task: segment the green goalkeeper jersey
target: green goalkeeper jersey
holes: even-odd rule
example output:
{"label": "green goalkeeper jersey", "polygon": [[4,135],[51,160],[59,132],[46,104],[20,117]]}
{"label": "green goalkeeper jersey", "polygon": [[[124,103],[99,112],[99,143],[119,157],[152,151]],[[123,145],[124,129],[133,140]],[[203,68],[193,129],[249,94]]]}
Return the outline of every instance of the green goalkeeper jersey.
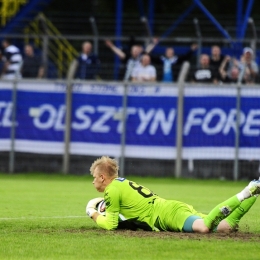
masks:
{"label": "green goalkeeper jersey", "polygon": [[106,205],[106,216],[99,215],[97,219],[97,224],[101,227],[108,230],[112,230],[118,228],[119,214],[121,214],[129,221],[133,222],[139,227],[148,230],[158,230],[181,231],[185,221],[189,216],[193,215],[204,216],[201,214],[196,212],[191,206],[181,202],[173,200],[166,200],[161,198],[148,189],[132,181],[122,178],[116,178],[107,186],[104,192],[104,197]]}

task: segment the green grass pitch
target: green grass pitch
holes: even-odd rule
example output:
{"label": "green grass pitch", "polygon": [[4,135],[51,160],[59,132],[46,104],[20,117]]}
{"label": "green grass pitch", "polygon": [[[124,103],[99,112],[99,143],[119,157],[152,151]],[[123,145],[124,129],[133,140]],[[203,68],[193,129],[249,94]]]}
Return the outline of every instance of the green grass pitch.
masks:
{"label": "green grass pitch", "polygon": [[[166,232],[122,231],[106,231],[99,229],[93,221],[86,216],[85,207],[88,200],[101,195],[93,188],[91,176],[71,176],[35,174],[18,174],[12,175],[0,174],[0,259],[111,259],[202,259],[233,259],[260,259],[260,203],[259,199],[247,215],[242,219],[239,232],[230,234],[208,234],[204,235]],[[149,188],[163,198],[180,200],[193,205],[197,210],[206,213],[210,211],[215,205],[240,191],[248,183],[244,182],[237,182],[210,180],[180,180],[172,179],[129,177],[131,179]]]}

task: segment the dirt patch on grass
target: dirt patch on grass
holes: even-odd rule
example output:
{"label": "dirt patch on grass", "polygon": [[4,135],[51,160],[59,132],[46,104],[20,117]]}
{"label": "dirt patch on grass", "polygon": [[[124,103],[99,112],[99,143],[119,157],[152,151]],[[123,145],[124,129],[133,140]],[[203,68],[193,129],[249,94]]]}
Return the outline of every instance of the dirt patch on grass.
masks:
{"label": "dirt patch on grass", "polygon": [[260,241],[260,234],[256,234],[248,232],[244,232],[220,233],[215,233],[203,234],[191,233],[169,232],[160,232],[144,231],[140,230],[136,231],[129,230],[125,230],[107,231],[102,229],[96,228],[82,228],[80,229],[66,229],[65,232],[76,233],[90,233],[98,235],[109,235],[113,234],[125,237],[135,237],[144,238],[142,237],[163,239],[168,238],[178,239],[207,240],[212,240],[216,239],[221,240],[228,240],[228,239],[244,241]]}
{"label": "dirt patch on grass", "polygon": [[231,239],[234,240],[255,240],[260,241],[260,234],[246,233],[242,232],[224,233],[213,233],[205,234],[189,233],[167,232],[147,232],[141,231],[119,230],[121,231],[116,231],[116,233],[126,237],[153,237],[161,239],[168,238],[181,239],[206,240],[216,239],[223,240]]}

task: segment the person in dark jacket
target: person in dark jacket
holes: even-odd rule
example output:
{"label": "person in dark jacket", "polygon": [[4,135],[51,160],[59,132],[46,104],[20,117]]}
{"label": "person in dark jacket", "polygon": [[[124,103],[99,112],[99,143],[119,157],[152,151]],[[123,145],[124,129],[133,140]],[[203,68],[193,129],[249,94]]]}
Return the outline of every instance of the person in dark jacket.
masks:
{"label": "person in dark jacket", "polygon": [[125,52],[115,45],[113,43],[111,40],[107,39],[106,41],[105,39],[105,45],[117,55],[124,63],[125,74],[124,75],[124,80],[129,80],[134,70],[141,65],[141,63],[142,55],[146,53],[145,52],[142,46],[138,44],[133,44],[130,48],[130,52]]}
{"label": "person in dark jacket", "polygon": [[33,46],[29,44],[26,44],[24,47],[24,59],[21,70],[22,76],[24,78],[43,78],[44,74],[44,66],[41,57],[37,55],[35,55]]}
{"label": "person in dark jacket", "polygon": [[213,45],[211,48],[210,65],[211,69],[213,70],[215,75],[216,75],[218,80],[221,80],[221,76],[219,70],[222,63],[225,57],[225,56],[221,54],[221,48],[217,45]]}
{"label": "person in dark jacket", "polygon": [[209,55],[205,54],[201,54],[200,57],[200,67],[193,71],[192,78],[192,82],[199,83],[214,83],[214,84],[218,83],[218,77],[215,71],[215,70],[210,67],[210,59]]}
{"label": "person in dark jacket", "polygon": [[87,41],[82,44],[82,52],[78,58],[78,68],[76,74],[76,78],[84,80],[89,80],[96,79],[99,71],[100,65],[100,61],[98,57],[98,56],[93,53],[92,52],[92,44],[89,42]]}

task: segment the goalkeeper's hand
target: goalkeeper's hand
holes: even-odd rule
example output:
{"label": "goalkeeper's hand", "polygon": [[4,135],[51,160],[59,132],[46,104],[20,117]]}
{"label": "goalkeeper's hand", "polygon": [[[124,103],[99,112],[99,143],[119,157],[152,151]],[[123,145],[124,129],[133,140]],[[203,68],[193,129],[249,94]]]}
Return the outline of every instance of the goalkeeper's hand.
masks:
{"label": "goalkeeper's hand", "polygon": [[91,219],[94,214],[95,213],[97,212],[96,207],[97,209],[97,204],[101,202],[101,201],[105,199],[103,198],[99,197],[101,198],[95,198],[89,201],[86,207],[86,213]]}

